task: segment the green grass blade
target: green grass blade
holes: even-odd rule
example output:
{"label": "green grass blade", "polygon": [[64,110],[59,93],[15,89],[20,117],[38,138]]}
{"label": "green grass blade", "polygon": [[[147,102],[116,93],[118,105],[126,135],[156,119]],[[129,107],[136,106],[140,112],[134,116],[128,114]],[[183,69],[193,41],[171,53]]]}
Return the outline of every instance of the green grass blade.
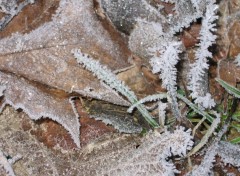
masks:
{"label": "green grass blade", "polygon": [[200,109],[197,105],[194,104],[185,97],[180,94],[177,94],[177,97],[183,101],[197,113],[205,117],[208,121],[212,123],[214,119],[214,118],[204,111]]}
{"label": "green grass blade", "polygon": [[233,139],[230,141],[232,144],[239,144],[240,142],[240,137],[238,137]]}
{"label": "green grass blade", "polygon": [[216,78],[216,80],[221,86],[225,88],[225,89],[228,93],[233,95],[234,96],[238,98],[240,98],[240,90],[232,86],[226,82],[218,78]]}

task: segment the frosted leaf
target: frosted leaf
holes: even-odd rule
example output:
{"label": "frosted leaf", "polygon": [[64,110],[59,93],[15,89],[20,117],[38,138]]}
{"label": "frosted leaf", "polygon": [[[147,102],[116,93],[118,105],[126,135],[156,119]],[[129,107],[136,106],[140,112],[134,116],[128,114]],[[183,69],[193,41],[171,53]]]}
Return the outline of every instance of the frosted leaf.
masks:
{"label": "frosted leaf", "polygon": [[190,22],[191,23],[202,16],[205,10],[206,4],[206,0],[187,0],[183,1],[175,0],[162,0],[160,1],[174,4],[174,9],[173,9],[175,13],[173,14],[171,14],[166,17],[170,26],[169,27],[170,33],[174,34],[174,33],[182,31],[183,28],[186,28],[190,26]]}
{"label": "frosted leaf", "polygon": [[[95,14],[92,1],[77,0],[61,0],[59,7],[52,21],[46,23],[28,34],[14,34],[10,37],[6,38],[0,40],[0,45],[5,47],[0,47],[0,69],[12,73],[22,76],[34,81],[71,93],[76,92],[82,95],[99,99],[122,105],[127,105],[126,101],[121,98],[105,87],[87,71],[78,67],[76,62],[71,53],[72,48],[80,48],[85,52],[95,58],[101,58],[101,62],[106,63],[114,71],[130,66],[127,60],[130,56],[130,53],[124,41],[121,37],[120,34],[114,33],[115,39],[113,40],[109,31],[105,30],[101,23]],[[85,91],[86,88],[90,88],[92,91]]]}
{"label": "frosted leaf", "polygon": [[[21,162],[17,162],[14,166],[15,173],[19,176],[42,175],[46,176],[59,175],[64,175],[73,176],[77,175],[82,176],[102,175],[112,173],[111,176],[127,176],[132,174],[132,176],[139,174],[140,175],[174,175],[175,167],[171,161],[166,161],[165,157],[172,155],[171,151],[173,147],[174,154],[181,155],[191,148],[193,143],[190,131],[186,131],[182,128],[179,128],[172,133],[166,131],[162,135],[157,132],[153,132],[140,139],[139,136],[133,135],[128,135],[116,134],[108,135],[90,144],[81,150],[59,150],[59,148],[52,149],[45,146],[35,138],[36,137],[27,131],[21,129],[22,121],[28,120],[27,114],[19,113],[8,106],[0,116],[0,145],[3,150],[12,155],[16,152],[21,154],[23,156]],[[36,128],[37,124],[30,122],[32,129]]]}
{"label": "frosted leaf", "polygon": [[10,162],[6,157],[2,151],[0,149],[0,172],[2,175],[4,171],[1,171],[1,167],[3,167],[5,171],[7,176],[15,176],[15,174],[13,170]]}
{"label": "frosted leaf", "polygon": [[240,66],[240,54],[238,54],[234,62],[235,62],[237,66]]}
{"label": "frosted leaf", "polygon": [[[157,44],[166,42],[169,38],[167,35],[167,34],[162,33],[165,31],[163,31],[161,23],[151,22],[149,22],[145,20],[141,20],[139,19],[134,29],[130,35],[129,40],[129,44],[128,42],[129,47],[134,53],[142,58],[146,59],[150,59],[151,58],[151,54],[149,52],[149,48],[152,48],[156,46]],[[150,61],[148,60],[147,60],[148,62]]]}
{"label": "frosted leaf", "polygon": [[220,156],[222,161],[226,164],[230,164],[236,167],[240,167],[240,149],[239,145],[234,145],[228,142],[222,141],[221,140],[218,144],[218,146],[217,155]]}
{"label": "frosted leaf", "polygon": [[5,91],[6,87],[5,85],[0,85],[0,97],[3,96],[3,92]]}
{"label": "frosted leaf", "polygon": [[180,31],[184,28],[188,27],[189,26],[191,22],[195,21],[197,18],[201,17],[199,13],[198,14],[191,1],[192,0],[186,0],[184,1],[175,1],[175,7],[174,9],[176,13],[173,17],[169,19],[171,33],[173,33],[173,34]]}
{"label": "frosted leaf", "polygon": [[149,0],[127,0],[129,1],[123,0],[99,0],[102,8],[103,8],[106,14],[114,25],[115,25],[117,29],[128,34],[131,32],[139,18],[144,19],[151,21],[160,21],[164,22],[164,18],[157,10],[157,9],[150,5]]}
{"label": "frosted leaf", "polygon": [[187,151],[190,150],[193,144],[192,137],[190,134],[190,131],[184,131],[184,128],[180,127],[174,131],[174,133],[165,132],[164,134],[155,133],[151,133],[144,138],[142,143],[136,150],[131,150],[120,157],[117,162],[112,163],[110,166],[107,166],[107,170],[105,164],[100,165],[96,170],[98,175],[127,176],[143,175],[141,176],[149,175],[173,175],[177,171],[175,167],[171,162],[167,162],[165,159],[170,156],[175,155],[185,156]]}
{"label": "frosted leaf", "polygon": [[29,4],[35,3],[34,2],[34,0],[26,0],[19,2],[16,1],[18,0],[0,0],[0,12],[4,13],[6,15],[2,17],[0,21],[0,30],[2,30],[12,19],[15,16],[20,12],[21,12],[22,9]]}
{"label": "frosted leaf", "polygon": [[69,101],[68,97],[64,97],[48,94],[46,90],[42,87],[39,89],[33,84],[22,78],[19,78],[15,76],[5,74],[0,71],[0,83],[6,85],[6,89],[4,92],[4,97],[5,101],[4,105],[8,104],[12,106],[16,109],[20,108],[29,115],[30,119],[37,120],[41,118],[49,118],[61,124],[70,134],[72,138],[78,147],[80,147],[80,142],[79,138],[80,132],[80,125],[79,121],[78,116],[74,111]]}
{"label": "frosted leaf", "polygon": [[107,125],[111,125],[120,132],[127,133],[141,133],[142,129],[143,130],[141,126],[138,124],[134,123],[134,120],[127,116],[123,117],[117,116],[114,114],[115,115],[107,114],[98,113],[94,115],[93,116],[90,112],[90,117],[95,119],[96,120],[100,120]]}

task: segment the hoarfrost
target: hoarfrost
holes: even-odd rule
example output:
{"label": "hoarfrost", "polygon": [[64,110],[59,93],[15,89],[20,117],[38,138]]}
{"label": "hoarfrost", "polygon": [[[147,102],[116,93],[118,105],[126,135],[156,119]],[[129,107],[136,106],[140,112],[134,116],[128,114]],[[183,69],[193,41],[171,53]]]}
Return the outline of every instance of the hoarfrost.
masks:
{"label": "hoarfrost", "polygon": [[4,104],[2,108],[7,104],[12,106],[17,109],[20,108],[24,110],[29,116],[32,120],[37,120],[41,118],[49,118],[61,124],[70,134],[77,146],[80,147],[79,134],[80,136],[80,125],[79,121],[78,116],[73,110],[71,105],[69,102],[68,98],[64,97],[60,97],[51,95],[45,92],[44,89],[39,89],[23,78],[19,79],[18,77],[10,75],[0,72],[0,83],[6,85],[6,89],[3,94],[4,94]]}

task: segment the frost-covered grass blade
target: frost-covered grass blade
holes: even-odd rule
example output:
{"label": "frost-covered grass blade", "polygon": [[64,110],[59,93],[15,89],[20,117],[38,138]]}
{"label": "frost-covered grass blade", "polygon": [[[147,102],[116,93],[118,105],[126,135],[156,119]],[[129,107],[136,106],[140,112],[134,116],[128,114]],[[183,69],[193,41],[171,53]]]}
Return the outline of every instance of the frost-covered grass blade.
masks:
{"label": "frost-covered grass blade", "polygon": [[221,79],[217,78],[216,77],[216,81],[223,87],[224,87],[227,92],[232,95],[236,97],[236,98],[240,98],[240,90],[232,86],[226,82]]}
{"label": "frost-covered grass blade", "polygon": [[[136,96],[122,81],[118,80],[114,73],[105,66],[103,66],[97,61],[93,59],[89,56],[85,54],[81,53],[81,51],[80,50],[76,50],[74,51],[73,51],[75,58],[77,58],[78,63],[83,64],[85,68],[86,69],[94,73],[95,76],[100,80],[104,82],[108,85],[113,89],[120,93],[128,99],[131,104],[134,104],[138,102],[138,100]],[[144,106],[145,105],[139,104],[136,107],[145,119],[151,126],[155,128],[159,127],[158,123],[155,121],[151,115]]]}
{"label": "frost-covered grass blade", "polygon": [[206,117],[207,120],[212,123],[214,118],[207,113],[196,105],[190,101],[185,97],[180,94],[177,94],[177,97],[183,101],[189,106],[197,113],[205,117]]}

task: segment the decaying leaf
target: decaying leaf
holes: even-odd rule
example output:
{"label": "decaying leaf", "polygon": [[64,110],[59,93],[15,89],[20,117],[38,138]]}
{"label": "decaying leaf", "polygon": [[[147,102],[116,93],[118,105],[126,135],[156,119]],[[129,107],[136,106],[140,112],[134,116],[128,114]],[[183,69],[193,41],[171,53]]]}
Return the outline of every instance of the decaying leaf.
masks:
{"label": "decaying leaf", "polygon": [[[26,0],[19,2],[16,1],[18,0],[1,0],[0,3],[0,13],[2,13],[6,14],[0,20],[0,30],[2,30],[12,19],[15,16],[26,6],[30,4],[34,3],[34,0]],[[1,17],[1,14],[0,15]]]}
{"label": "decaying leaf", "polygon": [[222,1],[220,4],[219,10],[221,14],[219,21],[220,26],[219,24],[218,32],[221,36],[222,37],[218,39],[218,48],[222,51],[220,52],[225,53],[225,54],[222,59],[218,62],[218,77],[221,79],[234,86],[236,85],[236,83],[240,81],[240,73],[239,69],[235,63],[233,61],[240,51],[240,47],[239,43],[240,39],[240,35],[239,31],[240,25],[239,21],[240,17],[239,12],[240,8],[240,4],[238,1],[232,0],[230,1]]}
{"label": "decaying leaf", "polygon": [[72,105],[69,102],[69,97],[54,96],[53,93],[50,97],[50,94],[46,93],[43,87],[40,89],[36,88],[33,83],[30,82],[23,78],[19,78],[15,76],[6,74],[0,72],[0,83],[6,86],[6,90],[3,92],[5,101],[1,108],[2,110],[7,103],[17,109],[20,108],[24,110],[28,114],[31,119],[36,120],[43,118],[49,118],[61,124],[70,134],[77,146],[80,147],[79,134],[80,136],[80,126],[78,116],[72,109]]}
{"label": "decaying leaf", "polygon": [[62,0],[60,6],[51,22],[46,23],[40,27],[28,34],[23,35],[19,34],[15,34],[11,37],[3,39],[0,42],[1,46],[5,46],[0,48],[0,70],[10,72],[27,78],[67,92],[76,92],[81,94],[87,96],[108,101],[116,104],[127,105],[127,102],[108,88],[97,81],[92,75],[82,68],[77,65],[71,53],[72,48],[79,48],[86,53],[90,54],[92,57],[100,59],[101,62],[108,65],[113,70],[118,70],[129,66],[127,61],[130,56],[127,47],[119,36],[114,38],[103,27],[94,12],[92,1],[78,1],[74,0],[70,1]]}
{"label": "decaying leaf", "polygon": [[127,0],[129,1],[121,0],[96,0],[99,1],[100,6],[116,28],[122,32],[127,33],[125,34],[130,34],[131,31],[139,18],[145,18],[149,20],[157,21],[158,20],[163,22],[165,21],[166,22],[157,9],[150,5],[149,0]]}
{"label": "decaying leaf", "polygon": [[[122,70],[129,67],[128,59],[130,58],[130,53],[124,41],[118,32],[105,29],[94,12],[94,6],[92,1],[76,0],[66,1],[68,0],[61,0],[57,10],[51,21],[47,22],[29,33],[22,34],[16,33],[9,37],[0,40],[0,45],[5,47],[0,47],[0,76],[1,86],[6,86],[6,90],[4,90],[4,100],[1,111],[6,104],[10,104],[15,108],[21,108],[31,117],[29,118],[36,120],[40,118],[49,118],[61,124],[71,135],[75,143],[80,147],[79,134],[79,130],[80,126],[78,116],[72,102],[68,99],[73,95],[90,97],[106,101],[111,103],[125,106],[130,104],[110,88],[96,79],[93,75],[78,65],[71,53],[72,49],[79,48],[101,62],[109,66],[114,71]],[[58,2],[51,2],[55,4]]]}
{"label": "decaying leaf", "polygon": [[[60,0],[44,0],[38,1],[40,0],[35,0],[33,4],[30,4],[24,7],[21,11],[21,12],[14,16],[4,29],[1,30],[0,34],[0,38],[8,37],[12,34],[17,32],[23,34],[28,33],[35,29],[39,27],[43,24],[47,22],[51,21],[52,15],[55,14],[56,10],[59,6],[59,4]],[[8,0],[4,0],[6,1],[11,2]]]}
{"label": "decaying leaf", "polygon": [[240,70],[236,63],[231,59],[223,59],[218,62],[218,77],[228,83],[233,86],[236,86],[237,83],[240,82]]}
{"label": "decaying leaf", "polygon": [[224,54],[224,58],[228,57],[233,58],[239,54],[240,50],[240,35],[239,31],[240,25],[239,21],[240,17],[239,10],[240,12],[240,4],[239,0],[230,0],[228,1],[221,1],[219,5],[219,13],[220,13],[218,22],[219,24],[217,32],[220,36],[217,40],[218,47],[220,51]]}
{"label": "decaying leaf", "polygon": [[[86,176],[102,175],[106,174],[114,176],[127,175],[158,175],[162,173],[164,175],[173,175],[175,168],[171,161],[165,161],[166,157],[174,155],[185,155],[187,150],[190,149],[193,143],[191,135],[182,128],[176,129],[173,133],[167,132],[160,134],[156,132],[151,133],[141,139],[135,135],[124,135],[122,134],[108,135],[86,146],[82,151],[78,150],[61,150],[57,147],[53,149],[48,148],[42,144],[28,131],[23,131],[21,128],[21,123],[23,119],[29,119],[23,112],[21,116],[16,111],[7,106],[0,117],[0,148],[11,156],[15,156],[17,152],[22,155],[22,159],[17,162],[13,165],[13,169],[17,176],[21,176],[36,175],[40,176],[63,175],[75,176],[73,175]],[[31,122],[34,129],[37,124]]]}

